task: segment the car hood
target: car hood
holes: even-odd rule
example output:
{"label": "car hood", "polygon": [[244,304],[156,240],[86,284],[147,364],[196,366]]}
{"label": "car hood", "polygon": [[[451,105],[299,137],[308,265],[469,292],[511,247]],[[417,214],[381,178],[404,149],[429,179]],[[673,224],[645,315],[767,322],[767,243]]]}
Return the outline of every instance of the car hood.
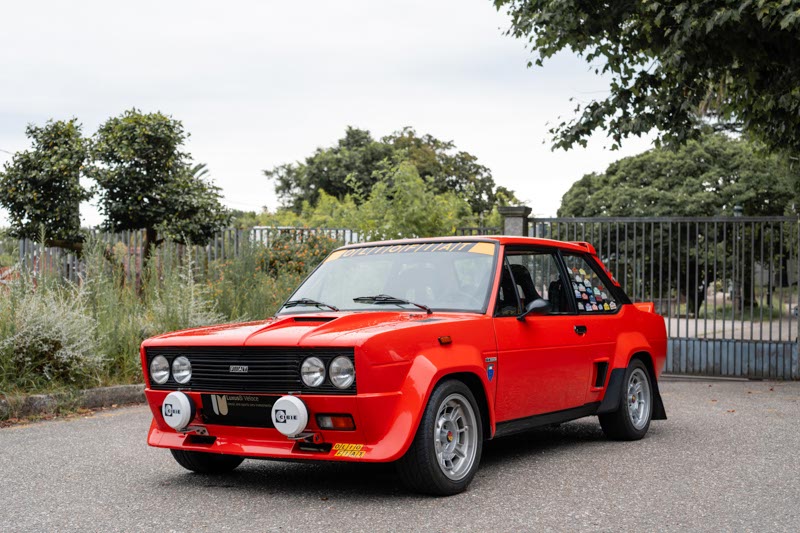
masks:
{"label": "car hood", "polygon": [[329,346],[359,346],[371,337],[386,332],[438,322],[443,323],[472,319],[479,316],[473,313],[449,313],[437,312],[432,314],[403,312],[370,312],[297,314],[256,322],[212,326],[169,333],[146,340],[144,347],[169,346],[306,346],[310,347]]}

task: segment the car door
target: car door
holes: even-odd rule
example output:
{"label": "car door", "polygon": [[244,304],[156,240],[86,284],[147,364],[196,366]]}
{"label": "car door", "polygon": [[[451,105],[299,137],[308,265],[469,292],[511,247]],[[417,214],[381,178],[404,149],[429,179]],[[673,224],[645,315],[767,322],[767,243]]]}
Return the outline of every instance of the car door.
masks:
{"label": "car door", "polygon": [[590,386],[586,393],[586,403],[600,400],[600,393],[606,385],[610,371],[609,364],[614,355],[617,335],[620,330],[617,316],[621,302],[616,289],[603,271],[587,253],[563,252],[562,257],[572,283],[579,289],[574,293],[578,307],[578,326],[583,330],[584,356],[587,365],[591,365],[592,373]]}
{"label": "car door", "polygon": [[[498,422],[506,421],[583,406],[586,395],[591,369],[583,352],[584,337],[575,329],[577,318],[574,293],[569,293],[572,287],[555,248],[506,247],[502,266],[503,270],[496,300],[494,324],[498,348],[496,411]],[[529,315],[522,320],[517,319],[526,305],[537,297],[550,301],[551,309],[543,314]]]}

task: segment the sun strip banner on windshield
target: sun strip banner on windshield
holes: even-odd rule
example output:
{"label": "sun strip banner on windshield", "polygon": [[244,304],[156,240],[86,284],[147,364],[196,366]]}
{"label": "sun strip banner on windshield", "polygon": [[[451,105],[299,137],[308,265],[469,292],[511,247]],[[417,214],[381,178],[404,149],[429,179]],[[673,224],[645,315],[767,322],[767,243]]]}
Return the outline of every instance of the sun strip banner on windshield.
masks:
{"label": "sun strip banner on windshield", "polygon": [[341,258],[345,258],[357,256],[366,256],[403,253],[435,252],[437,253],[460,252],[475,253],[489,255],[494,255],[495,251],[495,244],[486,242],[450,242],[448,243],[420,243],[403,245],[381,246],[366,247],[343,250],[339,250],[333,253],[327,258],[325,262],[332,261]]}

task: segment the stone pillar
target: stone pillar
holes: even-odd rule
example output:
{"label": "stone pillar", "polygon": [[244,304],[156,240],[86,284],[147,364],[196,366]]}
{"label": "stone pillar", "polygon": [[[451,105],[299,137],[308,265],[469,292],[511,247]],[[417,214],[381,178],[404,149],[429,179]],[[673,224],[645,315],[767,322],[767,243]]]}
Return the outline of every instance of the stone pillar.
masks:
{"label": "stone pillar", "polygon": [[503,235],[528,236],[529,216],[531,212],[531,208],[523,206],[502,206],[498,208],[499,214],[503,216]]}

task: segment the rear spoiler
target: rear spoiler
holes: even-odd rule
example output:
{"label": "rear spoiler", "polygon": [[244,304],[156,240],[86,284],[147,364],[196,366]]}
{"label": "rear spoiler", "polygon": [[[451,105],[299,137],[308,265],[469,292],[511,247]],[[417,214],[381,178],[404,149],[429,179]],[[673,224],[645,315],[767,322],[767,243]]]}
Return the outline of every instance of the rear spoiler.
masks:
{"label": "rear spoiler", "polygon": [[655,313],[655,307],[654,302],[637,302],[632,304],[639,310],[644,312]]}
{"label": "rear spoiler", "polygon": [[582,241],[571,241],[571,245],[572,244],[585,248],[591,255],[596,256],[596,250],[592,244],[588,242]]}

